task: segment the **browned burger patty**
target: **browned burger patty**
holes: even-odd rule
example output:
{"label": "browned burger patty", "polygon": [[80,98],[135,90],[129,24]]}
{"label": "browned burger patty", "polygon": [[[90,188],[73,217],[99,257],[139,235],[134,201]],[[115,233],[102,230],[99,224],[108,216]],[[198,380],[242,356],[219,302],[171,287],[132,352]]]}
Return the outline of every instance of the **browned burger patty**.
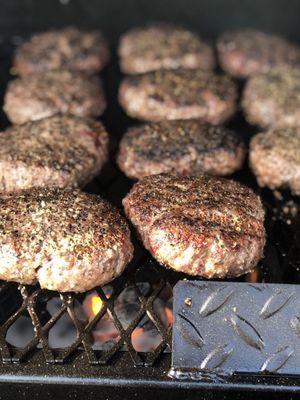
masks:
{"label": "browned burger patty", "polygon": [[287,66],[300,66],[300,50],[298,46],[281,37],[249,29],[231,32],[226,32],[221,35],[217,42],[217,47],[220,64],[225,71],[234,77],[245,78],[253,76],[262,73],[269,73],[274,67]]}
{"label": "browned burger patty", "polygon": [[19,282],[23,284],[33,284],[38,281],[42,288],[61,291],[74,291],[79,292],[88,290],[98,285],[104,284],[121,274],[127,264],[132,259],[133,249],[130,239],[130,232],[125,221],[112,206],[98,196],[86,194],[77,190],[71,191],[56,189],[35,189],[0,196],[0,279]]}
{"label": "browned burger patty", "polygon": [[270,73],[251,78],[247,83],[244,91],[242,103],[246,118],[252,124],[257,125],[263,128],[276,128],[300,126],[300,69],[282,68],[270,72]]}
{"label": "browned burger patty", "polygon": [[166,119],[170,120],[177,119],[185,119],[198,118],[206,122],[217,124],[224,122],[232,116],[236,109],[236,105],[237,91],[234,82],[229,78],[225,76],[220,76],[208,71],[194,70],[161,70],[141,75],[125,78],[121,84],[119,92],[119,100],[128,115],[139,119],[156,121]]}
{"label": "browned burger patty", "polygon": [[160,263],[176,270],[187,274],[209,278],[220,278],[240,275],[252,270],[263,255],[263,250],[265,242],[264,212],[260,199],[248,188],[243,186],[236,182],[204,175],[197,177],[180,177],[166,174],[148,176],[137,183],[123,201],[125,212],[136,228],[145,246]]}
{"label": "browned burger patty", "polygon": [[85,32],[73,27],[69,27],[63,29],[47,31],[33,35],[29,40],[25,42],[16,50],[13,65],[17,73],[23,76],[34,73],[52,70],[64,69],[68,70],[83,71],[91,73],[98,72],[104,67],[108,60],[109,56],[109,51],[107,43],[103,36],[100,32],[96,31]]}
{"label": "browned burger patty", "polygon": [[9,82],[4,101],[4,110],[12,123],[19,124],[44,118],[60,113],[67,113],[83,117],[86,116],[98,116],[104,111],[105,105],[105,99],[100,80],[96,77],[89,77],[81,73],[63,70],[61,71],[51,71],[38,73],[27,76],[23,78],[19,78]]}
{"label": "browned burger patty", "polygon": [[133,29],[124,34],[121,38],[118,52],[120,57],[121,70],[125,73],[131,74],[142,73],[160,69],[176,69],[180,68],[193,69],[198,68],[208,70],[213,69],[215,65],[214,55],[212,47],[202,40],[198,35],[179,26],[163,23],[159,23]]}
{"label": "browned burger patty", "polygon": [[289,128],[273,130],[255,135],[250,142],[250,154],[249,156],[251,168],[256,176],[260,186],[267,186],[272,189],[289,187],[295,195],[300,195],[300,127],[298,128]]}
{"label": "browned burger patty", "polygon": [[154,123],[150,123],[130,128],[121,140],[117,161],[120,168],[129,178],[139,179],[145,176],[167,172],[172,172],[184,175],[198,175],[204,172],[213,175],[228,175],[241,167],[244,159],[245,149],[242,142],[236,133],[223,127],[204,124],[197,120],[179,120],[175,121],[162,121]]}
{"label": "browned burger patty", "polygon": [[41,120],[13,126],[0,134],[0,191],[14,191],[38,186],[43,187],[54,187],[82,186],[95,176],[100,170],[107,158],[108,152],[108,135],[102,124],[93,120],[67,115],[57,115]]}

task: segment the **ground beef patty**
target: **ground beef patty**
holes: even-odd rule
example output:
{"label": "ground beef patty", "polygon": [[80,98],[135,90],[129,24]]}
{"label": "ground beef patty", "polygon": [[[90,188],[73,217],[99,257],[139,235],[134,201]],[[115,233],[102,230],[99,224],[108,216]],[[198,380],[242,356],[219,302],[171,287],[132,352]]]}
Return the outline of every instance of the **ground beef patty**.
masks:
{"label": "ground beef patty", "polygon": [[249,158],[251,168],[256,176],[260,186],[267,186],[272,189],[289,187],[294,194],[300,195],[300,127],[296,128],[287,128],[273,130],[255,135],[250,142],[250,153]]}
{"label": "ground beef patty", "polygon": [[146,72],[161,69],[176,69],[180,68],[193,69],[199,68],[207,70],[214,69],[215,63],[213,49],[196,34],[181,27],[170,24],[161,23],[159,24],[153,24],[143,27],[134,28],[123,35],[120,42],[119,51],[121,69],[124,73],[133,74]]}
{"label": "ground beef patty", "polygon": [[125,212],[136,228],[145,246],[160,263],[181,272],[207,278],[220,278],[240,275],[252,270],[263,255],[263,250],[265,242],[264,217],[264,212],[260,199],[248,188],[243,186],[236,182],[206,175],[195,177],[178,177],[168,174],[147,176],[137,183],[123,201]]}
{"label": "ground beef patty", "polygon": [[225,76],[220,76],[208,71],[194,70],[161,70],[144,74],[125,78],[121,84],[119,92],[119,100],[128,115],[144,120],[151,120],[156,121],[164,119],[185,119],[198,118],[206,122],[217,124],[225,121],[234,114],[236,107],[237,90],[235,85],[231,79]]}
{"label": "ground beef patty", "polygon": [[236,133],[223,127],[204,124],[197,120],[179,120],[175,121],[162,121],[154,123],[150,123],[130,128],[121,140],[117,161],[120,168],[129,178],[139,179],[145,176],[165,172],[173,172],[184,175],[198,175],[204,172],[213,175],[228,175],[240,168],[243,162],[245,150],[242,142]]}
{"label": "ground beef patty", "polygon": [[251,78],[246,85],[243,96],[242,103],[246,118],[252,124],[257,125],[263,128],[271,128],[292,127],[300,125],[300,70],[289,68],[280,68],[269,73]]}
{"label": "ground beef patty", "polygon": [[47,186],[65,187],[70,186],[82,186],[95,176],[100,170],[107,158],[108,152],[108,135],[102,124],[93,120],[67,115],[58,115],[33,122],[28,122],[22,125],[15,125],[0,134],[0,191],[13,191],[38,186],[42,187]]}
{"label": "ground beef patty", "polygon": [[35,188],[17,193],[2,195],[0,199],[0,279],[19,282],[25,284],[33,284],[38,281],[42,288],[61,291],[86,291],[98,285],[106,283],[121,274],[127,264],[132,259],[133,249],[130,239],[130,232],[125,221],[112,206],[98,196],[83,193],[78,190],[70,191],[59,189],[39,189]]}
{"label": "ground beef patty", "polygon": [[105,107],[105,100],[100,80],[96,77],[89,77],[82,73],[63,70],[61,71],[51,71],[38,73],[14,80],[9,83],[5,96],[4,103],[4,110],[12,123],[19,124],[29,121],[39,120],[59,113],[67,113],[79,116],[97,116],[101,114]]}
{"label": "ground beef patty", "polygon": [[13,62],[13,66],[18,74],[23,76],[33,73],[45,71],[62,69],[80,71],[85,71],[91,73],[97,72],[101,70],[107,62],[109,57],[109,52],[107,43],[103,36],[100,32],[96,31],[85,32],[73,27],[69,27],[63,29],[47,31],[33,35],[30,39],[17,48]]}
{"label": "ground beef patty", "polygon": [[300,66],[300,51],[299,47],[280,37],[250,29],[223,33],[217,41],[217,47],[220,64],[225,71],[234,77],[245,78],[262,73],[270,72],[274,67],[285,66]]}

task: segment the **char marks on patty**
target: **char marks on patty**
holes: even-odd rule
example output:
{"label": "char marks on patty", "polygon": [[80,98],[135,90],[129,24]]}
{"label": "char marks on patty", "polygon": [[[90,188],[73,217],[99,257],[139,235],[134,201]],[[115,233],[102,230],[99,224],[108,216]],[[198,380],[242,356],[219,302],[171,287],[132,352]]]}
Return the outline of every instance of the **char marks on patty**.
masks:
{"label": "char marks on patty", "polygon": [[0,191],[13,191],[35,187],[71,187],[82,186],[98,174],[108,155],[108,135],[103,125],[99,121],[68,115],[55,115],[55,116],[36,121],[10,127],[0,135]]}
{"label": "char marks on patty", "polygon": [[129,129],[121,140],[117,161],[120,168],[126,175],[134,179],[139,179],[145,176],[165,172],[172,172],[184,175],[198,175],[204,172],[214,175],[228,175],[240,168],[243,162],[245,150],[243,143],[236,133],[224,127],[205,124],[198,120],[182,120],[168,121],[157,122],[144,124]]}
{"label": "char marks on patty", "polygon": [[123,201],[125,212],[137,230],[145,246],[159,262],[176,270],[193,275],[209,278],[234,276],[238,276],[253,269],[262,256],[265,242],[264,212],[260,199],[248,188],[243,186],[236,182],[204,175],[197,177],[180,177],[168,174],[147,176],[135,184],[133,188]]}
{"label": "char marks on patty", "polygon": [[161,70],[140,75],[128,77],[124,79],[120,86],[119,95],[119,100],[125,111],[131,116],[139,119],[151,121],[198,118],[205,122],[216,124],[222,123],[231,117],[234,113],[236,109],[237,88],[231,79],[223,75],[218,75],[208,71],[198,70]]}

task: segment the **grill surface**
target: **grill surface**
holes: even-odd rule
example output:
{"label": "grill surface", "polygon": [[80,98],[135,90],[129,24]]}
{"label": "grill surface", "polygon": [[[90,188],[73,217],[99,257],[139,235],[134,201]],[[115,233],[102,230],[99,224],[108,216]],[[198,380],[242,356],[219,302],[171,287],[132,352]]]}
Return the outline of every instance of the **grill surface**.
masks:
{"label": "grill surface", "polygon": [[[208,384],[176,382],[166,377],[170,366],[171,330],[163,325],[154,307],[155,300],[166,287],[171,289],[178,280],[185,277],[165,269],[158,265],[142,247],[135,240],[135,258],[122,276],[113,282],[113,293],[108,299],[101,287],[95,288],[103,303],[101,310],[94,318],[85,324],[78,317],[76,310],[77,301],[81,304],[85,295],[62,294],[42,290],[38,287],[22,286],[12,283],[1,282],[0,291],[0,347],[1,351],[0,374],[0,382],[46,383],[102,385],[108,394],[110,384],[126,387],[136,393],[137,388],[151,386],[154,392],[161,389],[168,390],[168,395],[172,396],[172,390],[185,390],[188,386],[190,398],[199,394],[196,389],[206,389]],[[258,267],[256,272],[239,280],[294,283],[299,281],[300,249],[297,244],[300,230],[300,224],[296,222],[298,215],[289,212],[298,206],[288,192],[274,194],[268,190],[259,190],[253,176],[246,167],[233,177],[254,188],[262,197],[267,210],[266,223],[268,238],[264,258]],[[104,82],[108,99],[108,108],[103,118],[111,137],[111,162],[97,178],[86,187],[86,191],[100,194],[117,206],[121,208],[121,200],[133,184],[119,172],[114,163],[114,156],[119,139],[126,128],[137,122],[127,118],[118,105],[116,100],[118,85],[121,77],[115,56],[110,65],[103,73]],[[237,388],[241,391],[246,390],[277,390],[288,391],[297,390],[299,383],[290,379],[258,381],[254,376],[242,376],[226,387],[215,385],[216,390]],[[161,341],[154,351],[143,353],[137,352],[132,345],[131,336],[135,328],[144,316],[150,319],[159,333]],[[114,309],[114,302],[127,286],[133,286],[140,303],[140,309],[127,328],[123,327]],[[107,313],[119,332],[119,338],[108,350],[100,351],[93,348],[92,332],[98,321]],[[76,332],[73,342],[66,348],[54,349],[49,346],[49,333],[64,314],[68,316]],[[32,336],[23,348],[15,348],[7,342],[7,331],[18,319],[25,315],[32,320]],[[0,39],[0,91],[2,96],[8,79],[11,55],[15,45],[20,38]],[[229,125],[235,129],[248,141],[255,129],[247,125],[239,113]],[[47,303],[53,298],[57,298],[59,306],[54,314],[49,316],[46,311]],[[138,282],[148,282],[151,288],[146,295],[141,291]],[[0,118],[1,129],[9,125],[3,113]],[[123,393],[116,390],[113,396],[122,398]],[[8,395],[11,389],[6,386]]]}

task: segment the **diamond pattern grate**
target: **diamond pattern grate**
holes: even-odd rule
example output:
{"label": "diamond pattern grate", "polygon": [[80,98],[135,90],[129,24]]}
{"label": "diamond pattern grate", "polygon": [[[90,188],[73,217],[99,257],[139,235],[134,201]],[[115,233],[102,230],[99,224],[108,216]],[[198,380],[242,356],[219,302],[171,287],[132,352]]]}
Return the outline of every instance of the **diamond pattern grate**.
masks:
{"label": "diamond pattern grate", "polygon": [[[140,263],[132,267],[120,278],[113,283],[113,291],[108,299],[102,288],[98,286],[95,290],[102,303],[100,311],[85,323],[78,316],[76,310],[76,300],[81,301],[87,294],[59,294],[47,291],[37,287],[28,287],[5,282],[1,282],[0,295],[10,290],[10,296],[14,297],[20,294],[22,298],[21,304],[17,310],[7,317],[0,327],[0,343],[2,362],[25,362],[35,350],[42,351],[46,362],[59,364],[69,361],[77,351],[84,351],[90,364],[106,364],[125,347],[129,353],[134,365],[152,365],[162,352],[171,347],[171,327],[165,327],[154,308],[154,302],[166,287],[172,288],[172,284],[168,282],[166,276],[169,272],[156,271],[156,267],[152,266],[160,278],[152,287],[148,295],[144,295],[135,279],[136,270],[150,267]],[[145,353],[136,351],[132,343],[132,333],[146,315],[156,329],[161,340],[158,346],[152,351]],[[131,320],[125,330],[117,315],[114,305],[118,297],[126,286],[134,289],[140,304],[139,310]],[[76,337],[70,346],[62,349],[51,348],[49,344],[49,333],[62,316],[68,314],[76,331]],[[99,322],[106,314],[112,322],[119,334],[118,339],[108,350],[99,351],[93,349],[93,331]],[[10,328],[23,314],[27,311],[34,329],[34,336],[23,348],[16,348],[8,343],[7,333]],[[59,297],[61,301],[60,306],[44,324],[41,308],[39,307],[41,303],[40,299],[46,295],[49,300]],[[1,305],[4,294],[0,300]],[[6,313],[9,314],[9,308]]]}

